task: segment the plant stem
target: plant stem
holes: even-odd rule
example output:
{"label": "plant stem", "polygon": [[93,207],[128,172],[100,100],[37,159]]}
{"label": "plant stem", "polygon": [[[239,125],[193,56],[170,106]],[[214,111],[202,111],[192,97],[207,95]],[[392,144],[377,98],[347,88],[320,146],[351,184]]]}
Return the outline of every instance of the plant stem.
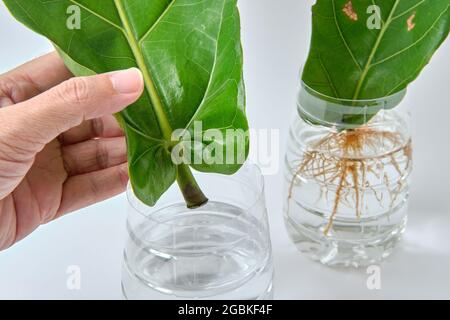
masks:
{"label": "plant stem", "polygon": [[184,198],[189,209],[193,209],[198,208],[202,206],[208,202],[208,198],[204,194],[197,183],[188,165],[182,164],[177,167],[177,181]]}

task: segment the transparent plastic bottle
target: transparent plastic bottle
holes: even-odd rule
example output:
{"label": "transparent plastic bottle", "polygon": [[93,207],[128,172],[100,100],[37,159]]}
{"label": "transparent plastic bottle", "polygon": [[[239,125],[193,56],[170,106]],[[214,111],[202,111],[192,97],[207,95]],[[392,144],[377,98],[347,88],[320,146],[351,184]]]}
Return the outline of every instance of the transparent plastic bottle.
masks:
{"label": "transparent plastic bottle", "polygon": [[131,188],[128,189],[129,210],[127,227],[129,235],[124,253],[122,284],[124,296],[129,299],[170,300],[183,299],[243,300],[260,299],[272,299],[273,263],[264,191],[264,182],[262,174],[255,165],[246,164],[239,172],[232,176],[213,174],[195,173],[196,179],[210,200],[209,204],[194,210],[189,210],[175,184],[158,202],[154,208],[148,207],[136,198]]}
{"label": "transparent plastic bottle", "polygon": [[378,262],[389,255],[399,240],[406,227],[412,155],[410,128],[410,114],[404,101],[405,91],[380,99],[352,101],[336,99],[322,95],[302,83],[298,98],[297,113],[290,130],[286,159],[284,218],[289,235],[300,251],[313,259],[330,266],[364,266]]}

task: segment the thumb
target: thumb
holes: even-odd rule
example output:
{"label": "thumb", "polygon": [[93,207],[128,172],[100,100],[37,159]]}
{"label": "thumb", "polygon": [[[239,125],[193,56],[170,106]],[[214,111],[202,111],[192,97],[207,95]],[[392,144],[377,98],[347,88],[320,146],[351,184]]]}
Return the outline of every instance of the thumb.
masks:
{"label": "thumb", "polygon": [[[31,142],[38,150],[62,133],[81,124],[83,121],[118,112],[136,101],[142,93],[144,86],[142,75],[137,68],[89,77],[73,78],[30,100],[0,110],[7,113],[4,120],[0,113],[1,122],[6,124],[11,137],[16,141],[19,136],[22,141]],[[22,147],[31,151],[29,144],[28,147]]]}

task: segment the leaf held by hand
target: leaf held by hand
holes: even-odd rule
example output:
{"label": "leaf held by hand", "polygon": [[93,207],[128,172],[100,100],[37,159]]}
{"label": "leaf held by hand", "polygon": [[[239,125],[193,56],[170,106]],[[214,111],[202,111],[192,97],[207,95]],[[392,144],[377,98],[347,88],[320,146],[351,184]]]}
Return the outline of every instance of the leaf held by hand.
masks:
{"label": "leaf held by hand", "polygon": [[[100,1],[86,0],[3,0],[11,12],[22,23],[51,40],[57,47],[71,71],[78,76],[96,74],[134,67],[140,68],[144,75],[146,92],[140,99],[117,116],[127,136],[130,174],[133,190],[141,201],[153,206],[160,197],[178,178],[177,172],[187,172],[185,167],[180,168],[171,161],[172,133],[179,128],[191,132],[196,121],[202,121],[203,130],[224,128],[248,130],[245,114],[245,96],[242,70],[243,62],[240,38],[240,19],[235,0],[200,1],[196,0],[104,0]],[[203,164],[195,166],[196,170],[228,174],[238,171],[240,164]],[[66,24],[69,17],[68,10],[70,6],[78,6],[81,18],[79,29],[68,28]],[[247,145],[245,149],[246,157],[248,150]],[[182,189],[184,184],[178,181]]]}

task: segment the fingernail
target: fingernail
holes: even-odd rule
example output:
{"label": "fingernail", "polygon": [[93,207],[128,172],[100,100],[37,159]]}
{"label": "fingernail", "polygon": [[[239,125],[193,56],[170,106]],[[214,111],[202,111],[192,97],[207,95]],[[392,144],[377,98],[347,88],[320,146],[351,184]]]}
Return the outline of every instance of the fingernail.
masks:
{"label": "fingernail", "polygon": [[130,94],[135,93],[142,90],[143,84],[143,78],[142,74],[140,70],[136,68],[132,68],[127,70],[115,72],[110,74],[110,78],[114,89],[120,94]]}

